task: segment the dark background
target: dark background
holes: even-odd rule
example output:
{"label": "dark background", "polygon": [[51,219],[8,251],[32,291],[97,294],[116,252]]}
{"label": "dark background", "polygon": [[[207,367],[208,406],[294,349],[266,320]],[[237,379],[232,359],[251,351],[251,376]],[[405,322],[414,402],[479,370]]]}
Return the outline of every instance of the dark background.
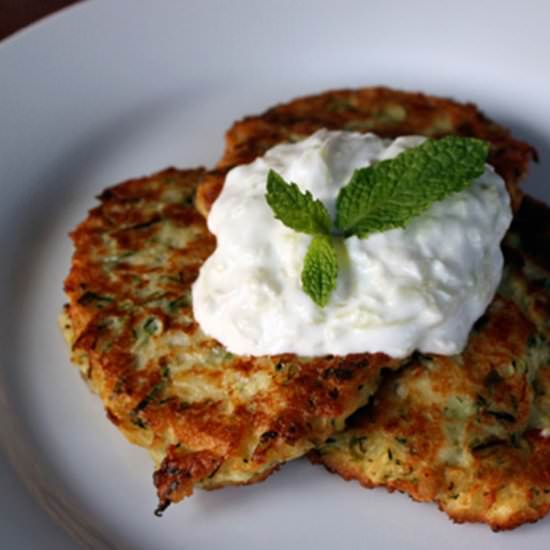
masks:
{"label": "dark background", "polygon": [[20,29],[52,13],[77,2],[74,0],[0,0],[0,41]]}

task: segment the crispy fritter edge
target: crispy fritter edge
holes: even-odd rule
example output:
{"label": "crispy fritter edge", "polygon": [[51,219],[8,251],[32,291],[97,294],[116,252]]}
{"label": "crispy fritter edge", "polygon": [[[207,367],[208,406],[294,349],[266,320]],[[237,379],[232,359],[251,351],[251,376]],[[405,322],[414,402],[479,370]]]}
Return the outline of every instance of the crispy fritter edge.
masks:
{"label": "crispy fritter edge", "polygon": [[489,161],[506,182],[515,211],[519,206],[522,196],[518,186],[519,181],[526,175],[529,161],[538,159],[536,150],[527,143],[512,138],[509,131],[489,119],[472,103],[460,103],[450,99],[428,95],[418,92],[406,92],[383,87],[336,90],[298,98],[271,108],[258,116],[248,116],[234,124],[226,133],[224,154],[215,171],[210,173],[199,187],[197,197],[197,208],[206,216],[215,200],[221,191],[226,174],[233,167],[251,162],[276,144],[301,139],[322,128],[361,131],[373,131],[382,137],[392,138],[400,135],[415,134],[440,137],[451,134],[474,137],[486,140],[491,144]]}

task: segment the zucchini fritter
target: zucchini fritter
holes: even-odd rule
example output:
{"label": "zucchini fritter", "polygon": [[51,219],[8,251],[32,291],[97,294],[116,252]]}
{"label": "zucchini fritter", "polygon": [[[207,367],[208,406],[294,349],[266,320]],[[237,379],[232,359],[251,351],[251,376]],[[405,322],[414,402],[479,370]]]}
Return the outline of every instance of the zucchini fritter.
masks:
{"label": "zucchini fritter", "polygon": [[[550,437],[544,437],[542,430],[550,428],[550,277],[546,241],[542,242],[540,234],[550,234],[550,209],[527,196],[505,241],[506,261],[505,274],[497,297],[484,317],[479,320],[462,355],[452,357],[417,356],[401,371],[388,376],[369,406],[352,417],[346,431],[331,438],[310,457],[346,479],[356,479],[367,487],[384,486],[389,489],[403,491],[419,501],[434,501],[457,522],[486,522],[495,530],[512,528],[542,518],[550,509]],[[532,233],[535,225],[541,233]]]}
{"label": "zucchini fritter", "polygon": [[536,159],[536,152],[530,145],[512,138],[509,131],[489,119],[472,104],[459,103],[448,99],[379,87],[351,90],[338,90],[301,98],[271,108],[260,115],[247,117],[237,122],[227,131],[224,155],[218,164],[218,170],[208,175],[198,191],[197,204],[199,211],[206,214],[221,190],[226,172],[234,166],[251,162],[278,143],[300,140],[322,128],[375,133],[381,137],[391,138],[399,136],[416,134],[432,137],[440,137],[451,134],[481,138],[491,143],[489,162],[504,179],[511,197],[514,209],[518,207],[522,197],[517,183],[526,175],[529,160]]}
{"label": "zucchini fritter", "polygon": [[193,318],[190,291],[200,267],[216,245],[202,217],[193,206],[195,188],[205,175],[203,170],[178,171],[171,168],[152,177],[128,181],[101,193],[100,203],[72,234],[75,248],[71,270],[64,286],[69,299],[63,322],[72,357],[93,390],[101,396],[109,418],[132,442],[149,449],[158,466],[153,478],[159,494],[159,514],[171,503],[191,494],[195,485],[209,489],[232,484],[247,484],[264,479],[282,463],[302,455],[342,428],[347,417],[366,403],[376,388],[382,368],[396,368],[401,362],[380,354],[311,358],[286,355],[263,357],[234,356],[200,330]]}

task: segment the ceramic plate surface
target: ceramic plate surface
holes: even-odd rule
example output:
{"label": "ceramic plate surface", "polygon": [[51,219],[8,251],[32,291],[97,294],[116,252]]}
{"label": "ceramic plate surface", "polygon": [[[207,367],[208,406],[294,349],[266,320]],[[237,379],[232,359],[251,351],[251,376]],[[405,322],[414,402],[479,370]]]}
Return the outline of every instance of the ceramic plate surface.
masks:
{"label": "ceramic plate surface", "polygon": [[[0,376],[1,437],[10,459],[33,494],[32,499],[7,462],[0,462],[0,522],[3,548],[61,549],[75,546],[58,524],[91,548],[172,549],[391,548],[424,549],[548,549],[550,518],[507,534],[494,534],[484,526],[455,526],[432,505],[416,504],[403,495],[362,489],[302,460],[291,463],[263,484],[208,493],[199,491],[192,499],[171,508],[161,520],[152,516],[156,501],[151,479],[152,466],[146,452],[127,443],[105,418],[100,401],[90,394],[69,362],[55,319],[63,302],[62,281],[68,270],[72,247],[66,235],[94,204],[94,196],[108,185],[170,166],[212,165],[222,152],[224,130],[236,119],[299,95],[334,88],[382,84],[474,101],[491,116],[537,147],[541,158],[525,188],[550,203],[550,138],[549,3],[542,1],[509,2],[373,1],[178,1],[96,0],[66,10],[0,44]],[[45,506],[55,520],[41,511]]]}

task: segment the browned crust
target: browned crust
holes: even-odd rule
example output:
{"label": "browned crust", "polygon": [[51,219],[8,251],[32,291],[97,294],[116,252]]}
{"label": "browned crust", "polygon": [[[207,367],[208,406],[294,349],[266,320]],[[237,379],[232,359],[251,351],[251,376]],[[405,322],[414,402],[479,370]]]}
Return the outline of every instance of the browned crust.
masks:
{"label": "browned crust", "polygon": [[[122,280],[113,283],[102,269],[101,262],[94,261],[90,255],[91,251],[100,249],[103,236],[111,232],[121,247],[127,250],[139,247],[152,231],[147,226],[152,227],[160,218],[160,212],[145,217],[140,204],[157,200],[161,192],[162,182],[168,179],[181,178],[184,186],[194,189],[204,177],[205,170],[201,168],[182,172],[174,168],[168,168],[150,177],[131,179],[104,190],[98,198],[100,205],[91,210],[86,219],[69,234],[75,246],[70,273],[65,280],[64,289],[70,304],[69,312],[76,341],[83,336],[84,328],[90,328],[92,317],[100,313],[96,307],[90,307],[90,303],[82,298],[90,289],[116,294],[122,298],[130,298],[131,294],[125,293],[122,285],[132,274],[121,274]],[[177,223],[203,223],[192,209],[175,208],[167,205],[162,215],[173,220]],[[209,235],[204,245],[211,251],[214,246],[214,239]],[[93,335],[87,333],[84,337],[93,339]]]}
{"label": "browned crust", "polygon": [[400,91],[384,87],[372,87],[352,90],[337,90],[300,98],[271,108],[257,116],[249,116],[235,123],[226,133],[226,142],[224,154],[218,165],[219,171],[210,175],[200,187],[197,196],[197,204],[200,211],[205,215],[221,190],[226,172],[234,166],[251,162],[276,144],[303,138],[322,128],[333,129],[345,129],[365,132],[370,131],[387,138],[415,134],[439,137],[450,134],[474,137],[486,140],[491,144],[489,161],[506,181],[515,209],[519,206],[521,195],[518,184],[527,172],[529,161],[538,157],[533,147],[512,137],[509,131],[489,119],[472,103],[460,103],[449,99],[426,95],[422,93]]}
{"label": "browned crust", "polygon": [[170,503],[179,501],[192,494],[194,485],[214,473],[222,464],[223,458],[208,450],[199,451],[194,453],[178,453],[178,446],[171,446],[159,469],[154,474],[153,479],[159,495],[159,503],[154,515],[160,516]]}

